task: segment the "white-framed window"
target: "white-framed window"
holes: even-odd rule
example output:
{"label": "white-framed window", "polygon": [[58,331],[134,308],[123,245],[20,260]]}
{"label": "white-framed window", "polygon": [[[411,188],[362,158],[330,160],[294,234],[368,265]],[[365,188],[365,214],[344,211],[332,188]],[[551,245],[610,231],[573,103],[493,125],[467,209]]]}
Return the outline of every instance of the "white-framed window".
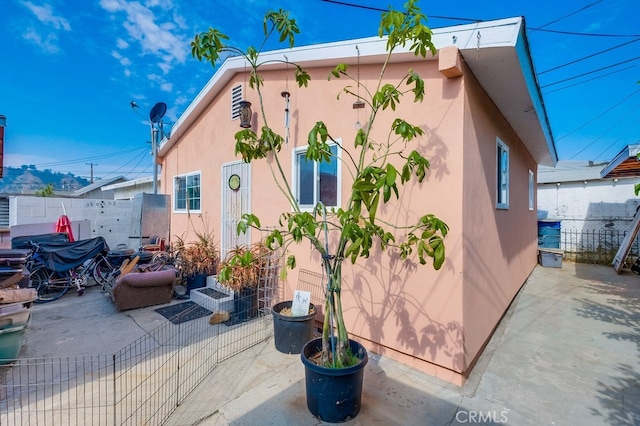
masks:
{"label": "white-framed window", "polygon": [[497,188],[496,207],[500,209],[509,209],[509,147],[497,137],[496,141],[497,165]]}
{"label": "white-framed window", "polygon": [[339,161],[340,151],[337,145],[333,144],[330,147],[332,153],[332,157],[330,163],[312,161],[305,158],[307,147],[301,147],[293,150],[293,185],[294,193],[301,207],[307,209],[311,209],[315,207],[319,201],[322,201],[326,207],[336,207],[340,206],[340,172]]}
{"label": "white-framed window", "polygon": [[528,202],[529,200],[528,207],[530,211],[534,211],[534,203],[535,189],[534,174],[532,170],[529,170],[529,193]]}
{"label": "white-framed window", "polygon": [[201,201],[200,197],[201,191],[201,173],[199,172],[192,173],[175,176],[174,181],[173,200],[174,198],[173,208],[174,212],[200,212],[201,208]]}

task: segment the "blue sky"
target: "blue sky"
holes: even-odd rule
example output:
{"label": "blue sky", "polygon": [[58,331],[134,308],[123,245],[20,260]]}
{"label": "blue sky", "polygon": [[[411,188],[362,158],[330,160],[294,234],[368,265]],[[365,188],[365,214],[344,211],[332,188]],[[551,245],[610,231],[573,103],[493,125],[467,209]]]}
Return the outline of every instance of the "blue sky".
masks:
{"label": "blue sky", "polygon": [[[0,114],[7,116],[4,166],[34,165],[38,167],[89,177],[92,163],[96,179],[124,175],[132,178],[152,175],[148,113],[158,101],[169,105],[164,121],[170,124],[176,120],[215,71],[210,65],[191,58],[189,43],[195,34],[214,26],[230,36],[240,48],[261,42],[263,13],[274,7],[289,10],[301,29],[296,45],[303,45],[376,35],[381,8],[401,7],[405,0],[359,0],[347,1],[299,0],[157,0],[141,1],[119,0],[3,0],[0,16]],[[456,1],[420,1],[420,6],[429,18],[428,25],[434,28],[523,15],[527,23],[530,46],[560,159],[607,161],[628,144],[640,142],[640,25],[640,2],[636,0],[514,0]],[[139,108],[131,109],[130,102],[135,101]]]}

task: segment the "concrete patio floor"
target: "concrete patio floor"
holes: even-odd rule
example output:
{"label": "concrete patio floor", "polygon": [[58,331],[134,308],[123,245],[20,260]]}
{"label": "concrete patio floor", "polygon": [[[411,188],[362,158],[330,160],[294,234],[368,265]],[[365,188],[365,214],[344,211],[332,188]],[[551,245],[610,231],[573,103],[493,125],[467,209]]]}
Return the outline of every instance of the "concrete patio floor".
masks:
{"label": "concrete patio floor", "polygon": [[[611,267],[564,262],[561,269],[536,267],[500,325],[464,386],[458,387],[372,353],[366,369],[361,413],[349,425],[444,425],[467,424],[552,425],[640,425],[640,277],[626,270],[619,276]],[[298,356],[278,353],[271,339],[219,364],[165,423],[171,425],[313,425],[324,424],[311,416],[306,408],[303,367]],[[153,307],[117,313],[108,297],[95,288],[80,298],[70,294],[58,301],[33,307],[31,324],[20,357],[29,357],[111,353],[166,321]]]}

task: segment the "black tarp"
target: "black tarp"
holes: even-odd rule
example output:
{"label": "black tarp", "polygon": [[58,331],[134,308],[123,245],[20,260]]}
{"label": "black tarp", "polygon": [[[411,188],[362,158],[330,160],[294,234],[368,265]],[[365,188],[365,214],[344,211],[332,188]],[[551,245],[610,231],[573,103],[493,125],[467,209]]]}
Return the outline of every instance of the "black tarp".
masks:
{"label": "black tarp", "polygon": [[106,253],[110,250],[103,236],[94,238],[72,242],[60,242],[44,243],[38,244],[38,248],[36,252],[48,269],[60,272],[66,271],[81,265],[87,260],[102,252]]}
{"label": "black tarp", "polygon": [[69,242],[69,238],[67,234],[59,232],[60,233],[53,233],[30,235],[15,237],[11,239],[11,249],[27,249],[31,250],[31,242],[40,243],[63,242]]}

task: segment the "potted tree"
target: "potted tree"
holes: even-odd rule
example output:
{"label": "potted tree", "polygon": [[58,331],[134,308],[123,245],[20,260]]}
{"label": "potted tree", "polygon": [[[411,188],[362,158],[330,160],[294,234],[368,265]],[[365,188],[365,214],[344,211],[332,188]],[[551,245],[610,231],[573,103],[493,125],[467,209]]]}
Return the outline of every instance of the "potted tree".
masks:
{"label": "potted tree", "polygon": [[[264,63],[260,58],[261,48],[273,34],[293,47],[299,30],[296,21],[284,10],[266,12],[264,20],[265,39],[259,48],[252,47],[242,50],[228,43],[228,37],[216,29],[211,29],[196,36],[191,45],[193,57],[215,64],[225,52],[243,56],[248,65],[250,88],[256,91],[263,123],[259,135],[251,127],[236,132],[236,152],[246,162],[267,159],[277,186],[291,208],[281,215],[281,228],[270,229],[264,243],[270,248],[281,248],[285,254],[290,244],[308,241],[320,256],[322,268],[328,280],[324,305],[324,320],[321,339],[309,341],[302,350],[301,358],[305,368],[307,391],[307,405],[312,414],[325,421],[338,422],[352,418],[359,412],[364,365],[367,361],[367,353],[363,346],[349,337],[343,316],[342,299],[342,267],[345,259],[354,263],[369,257],[372,250],[395,250],[403,260],[415,255],[422,265],[431,257],[433,267],[439,270],[445,259],[444,239],[449,227],[433,214],[425,213],[415,222],[398,227],[377,219],[380,205],[397,201],[406,183],[424,181],[430,162],[417,150],[409,147],[424,134],[424,130],[400,118],[393,119],[388,138],[372,138],[371,132],[379,115],[393,113],[405,94],[412,95],[414,102],[422,102],[424,94],[424,80],[416,73],[409,69],[398,84],[385,83],[385,72],[394,50],[406,46],[417,55],[424,57],[435,52],[430,30],[425,24],[426,18],[413,0],[408,0],[405,11],[390,10],[382,14],[378,35],[387,38],[387,56],[382,60],[378,80],[373,90],[365,90],[363,95],[351,86],[344,87],[343,92],[366,105],[370,112],[366,124],[357,130],[352,149],[335,139],[324,122],[318,121],[309,132],[306,159],[318,162],[336,161],[330,143],[343,151],[344,166],[353,180],[346,204],[328,212],[320,202],[312,212],[303,210],[293,192],[279,156],[284,139],[271,128],[262,100],[263,80],[259,74]],[[360,87],[360,81],[350,72],[347,64],[337,64],[328,78],[346,78]],[[246,213],[238,225],[238,232],[245,232],[250,227],[261,229],[260,219],[254,213]],[[301,88],[309,85],[310,75],[298,64],[287,62],[286,57],[282,62],[293,67],[297,84]],[[286,267],[295,268],[296,258],[290,254],[286,257]],[[330,249],[327,234],[333,243]]]}

